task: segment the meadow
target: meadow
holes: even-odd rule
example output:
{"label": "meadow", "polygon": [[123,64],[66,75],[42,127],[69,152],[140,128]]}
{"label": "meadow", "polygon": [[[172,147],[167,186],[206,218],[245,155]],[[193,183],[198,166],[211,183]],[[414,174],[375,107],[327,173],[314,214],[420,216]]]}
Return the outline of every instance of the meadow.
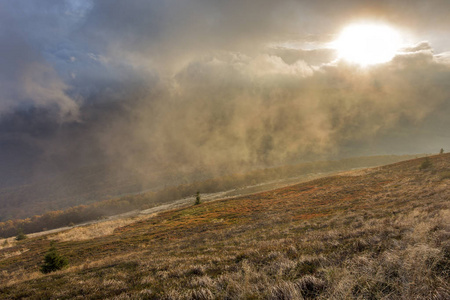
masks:
{"label": "meadow", "polygon": [[[333,161],[321,161],[267,168],[261,168],[240,173],[236,173],[204,179],[209,177],[206,173],[200,171],[187,175],[174,175],[175,171],[160,175],[159,189],[154,187],[157,182],[148,181],[146,186],[140,185],[133,176],[122,175],[128,178],[128,184],[123,185],[116,182],[107,180],[94,168],[82,168],[77,174],[72,174],[61,183],[59,177],[38,182],[28,186],[18,186],[0,189],[0,224],[0,237],[4,238],[14,236],[21,230],[27,233],[39,232],[88,222],[106,218],[135,210],[143,210],[174,202],[183,198],[191,197],[198,191],[205,193],[215,193],[236,190],[237,195],[243,194],[242,189],[255,185],[254,192],[266,190],[259,185],[272,181],[286,180],[303,181],[315,176],[320,176],[324,174],[357,168],[382,165],[396,162],[418,156],[412,155],[385,155],[383,156],[355,157]],[[119,170],[109,170],[116,175]],[[181,181],[175,177],[185,178]]]}
{"label": "meadow", "polygon": [[[270,191],[229,199],[220,200],[104,224],[94,224],[61,232],[16,241],[12,239],[0,240],[0,299],[450,299],[450,154],[442,154],[426,158],[415,159],[380,167],[346,172]],[[68,268],[47,275],[38,271],[51,242],[69,262]],[[422,167],[427,159],[431,163],[426,167]]]}

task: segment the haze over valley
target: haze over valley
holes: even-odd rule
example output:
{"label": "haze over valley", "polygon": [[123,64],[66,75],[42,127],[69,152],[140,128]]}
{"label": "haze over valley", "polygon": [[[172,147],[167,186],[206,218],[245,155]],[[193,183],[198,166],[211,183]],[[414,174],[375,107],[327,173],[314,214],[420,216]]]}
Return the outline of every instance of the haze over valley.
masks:
{"label": "haze over valley", "polygon": [[[369,155],[437,153],[440,148],[449,149],[449,52],[447,1],[376,2],[347,0],[342,3],[293,1],[258,3],[246,1],[239,4],[216,1],[168,1],[163,4],[156,1],[135,1],[124,3],[113,1],[68,1],[31,3],[24,1],[5,1],[0,12],[0,188],[32,185],[48,177],[53,185],[70,194],[80,186],[71,184],[71,178],[81,176],[86,179],[83,185],[126,186],[125,191],[135,191],[142,187],[161,187],[275,166]],[[372,41],[365,46],[355,44],[351,34],[359,39],[358,27],[373,35]],[[365,56],[358,56],[348,49],[362,50]],[[391,51],[378,58],[379,48]],[[397,39],[383,39],[387,31]],[[345,27],[354,32],[342,37]],[[351,61],[352,55],[361,61]]]}

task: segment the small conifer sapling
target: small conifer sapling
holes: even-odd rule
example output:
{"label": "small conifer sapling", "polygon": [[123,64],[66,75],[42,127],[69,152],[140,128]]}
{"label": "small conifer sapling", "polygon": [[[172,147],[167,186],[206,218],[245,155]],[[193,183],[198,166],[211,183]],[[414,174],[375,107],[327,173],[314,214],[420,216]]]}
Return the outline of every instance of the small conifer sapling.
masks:
{"label": "small conifer sapling", "polygon": [[421,165],[420,168],[420,170],[424,170],[429,168],[432,167],[432,163],[429,159],[427,156]]}
{"label": "small conifer sapling", "polygon": [[21,229],[20,227],[18,230],[18,233],[15,239],[18,241],[20,241],[26,239],[27,237],[23,231],[22,227]]}
{"label": "small conifer sapling", "polygon": [[41,267],[41,272],[45,274],[59,270],[60,270],[68,266],[68,261],[65,257],[60,255],[57,251],[53,243],[52,242],[51,247],[47,253],[44,258],[44,263]]}
{"label": "small conifer sapling", "polygon": [[195,205],[197,205],[201,203],[201,201],[200,193],[198,190],[196,194],[196,198]]}

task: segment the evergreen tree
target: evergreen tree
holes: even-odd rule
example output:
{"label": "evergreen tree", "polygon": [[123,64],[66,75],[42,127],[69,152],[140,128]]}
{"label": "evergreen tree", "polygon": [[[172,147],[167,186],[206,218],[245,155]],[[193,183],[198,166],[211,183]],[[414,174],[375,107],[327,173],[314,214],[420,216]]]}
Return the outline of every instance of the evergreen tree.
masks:
{"label": "evergreen tree", "polygon": [[196,200],[195,205],[197,205],[201,203],[201,200],[200,193],[201,192],[197,191],[196,196]]}
{"label": "evergreen tree", "polygon": [[420,170],[424,170],[429,168],[432,167],[432,163],[429,159],[427,156],[421,165],[420,168]]}
{"label": "evergreen tree", "polygon": [[22,228],[19,228],[18,231],[18,233],[15,239],[18,241],[20,241],[26,239],[27,237],[24,233]]}
{"label": "evergreen tree", "polygon": [[60,270],[64,268],[68,265],[68,261],[65,257],[60,255],[57,251],[53,244],[52,243],[51,247],[47,253],[44,258],[44,263],[41,267],[41,272],[46,274],[55,271]]}

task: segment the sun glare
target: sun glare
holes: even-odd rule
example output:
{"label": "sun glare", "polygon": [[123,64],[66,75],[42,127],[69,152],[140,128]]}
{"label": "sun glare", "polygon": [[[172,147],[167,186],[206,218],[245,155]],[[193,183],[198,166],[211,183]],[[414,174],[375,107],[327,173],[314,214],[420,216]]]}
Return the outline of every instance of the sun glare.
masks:
{"label": "sun glare", "polygon": [[388,25],[374,24],[354,24],[344,28],[344,29],[335,43],[335,46],[338,52],[339,58],[351,62],[364,66],[387,62],[391,60],[401,46],[401,38],[399,33],[394,29]]}

